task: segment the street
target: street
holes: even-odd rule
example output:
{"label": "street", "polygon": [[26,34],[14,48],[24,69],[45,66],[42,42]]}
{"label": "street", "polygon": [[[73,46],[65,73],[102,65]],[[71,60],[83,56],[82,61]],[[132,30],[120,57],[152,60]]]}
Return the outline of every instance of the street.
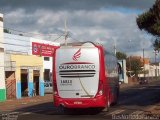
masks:
{"label": "street", "polygon": [[[157,105],[160,100],[160,81],[155,81],[157,82],[150,83],[146,85],[138,85],[130,87],[121,88],[119,99],[119,103],[115,106],[111,106],[109,112],[103,111],[97,114],[92,114],[86,110],[80,110],[76,112],[76,114],[69,115],[59,111],[60,110],[54,107],[53,108],[53,103],[52,101],[35,105],[14,110],[15,114],[17,114],[18,120],[27,120],[31,119],[36,120],[51,120],[55,119],[64,120],[62,119],[69,120],[78,120],[85,119],[83,120],[102,119],[108,120],[111,119],[122,119],[121,117],[123,116],[123,119],[133,119],[136,116],[141,117],[138,119],[142,119],[145,115],[145,117],[152,117],[147,119],[158,119],[159,115],[151,115],[151,113],[150,108],[156,105]],[[11,113],[11,110],[10,112],[7,113]]]}

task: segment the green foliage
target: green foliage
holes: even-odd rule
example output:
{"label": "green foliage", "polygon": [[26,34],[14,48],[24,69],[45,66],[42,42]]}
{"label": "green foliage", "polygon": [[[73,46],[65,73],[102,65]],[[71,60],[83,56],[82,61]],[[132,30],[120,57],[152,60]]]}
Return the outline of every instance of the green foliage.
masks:
{"label": "green foliage", "polygon": [[156,1],[152,8],[149,9],[149,11],[145,12],[142,14],[138,16],[136,20],[137,20],[137,24],[140,29],[143,30],[148,31],[146,32],[150,33],[155,36],[159,36],[160,34],[160,13],[159,15],[160,11],[160,0],[156,0]]}
{"label": "green foliage", "polygon": [[2,30],[5,32],[3,33],[7,33],[11,34],[11,32],[7,29]]}
{"label": "green foliage", "polygon": [[138,73],[140,74],[149,74],[149,70],[143,70]]}
{"label": "green foliage", "polygon": [[153,44],[154,50],[158,50],[159,52],[160,48],[160,39],[158,38],[156,38],[155,42]]}
{"label": "green foliage", "polygon": [[130,70],[132,74],[135,74],[136,78],[140,72],[141,73],[143,69],[142,68],[142,64],[140,60],[140,59],[129,57],[131,58],[127,58],[127,69],[129,72]]}
{"label": "green foliage", "polygon": [[118,60],[122,60],[127,58],[127,55],[126,54],[121,52],[117,52],[116,55],[116,56]]}

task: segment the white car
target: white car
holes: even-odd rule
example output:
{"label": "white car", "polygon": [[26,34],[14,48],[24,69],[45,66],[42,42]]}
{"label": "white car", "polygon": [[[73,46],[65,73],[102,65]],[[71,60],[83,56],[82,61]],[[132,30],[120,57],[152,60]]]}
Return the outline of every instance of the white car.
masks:
{"label": "white car", "polygon": [[48,82],[44,82],[44,92],[47,93],[53,93],[53,87],[52,82],[48,81],[50,82],[46,81]]}

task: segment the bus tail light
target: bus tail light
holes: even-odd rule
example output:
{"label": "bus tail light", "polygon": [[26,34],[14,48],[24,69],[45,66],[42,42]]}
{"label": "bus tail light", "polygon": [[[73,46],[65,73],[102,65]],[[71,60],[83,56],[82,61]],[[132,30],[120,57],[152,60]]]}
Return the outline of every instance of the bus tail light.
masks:
{"label": "bus tail light", "polygon": [[103,91],[104,93],[103,89],[103,85],[102,81],[99,81],[99,83],[98,94],[96,95],[101,95],[99,96],[103,95]]}
{"label": "bus tail light", "polygon": [[57,85],[58,84],[54,83],[54,88],[53,86],[54,90],[54,95],[58,95],[58,92]]}

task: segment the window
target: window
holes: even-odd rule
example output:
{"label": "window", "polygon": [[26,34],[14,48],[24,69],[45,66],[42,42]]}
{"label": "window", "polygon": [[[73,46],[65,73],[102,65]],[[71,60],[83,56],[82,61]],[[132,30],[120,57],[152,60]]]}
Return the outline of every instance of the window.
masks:
{"label": "window", "polygon": [[47,83],[44,84],[45,87],[49,87],[49,84]]}
{"label": "window", "polygon": [[50,87],[52,87],[52,83],[50,83]]}
{"label": "window", "polygon": [[44,79],[45,81],[49,81],[50,79],[50,69],[44,69]]}
{"label": "window", "polygon": [[45,62],[46,61],[49,61],[51,59],[48,57],[44,57]]}

